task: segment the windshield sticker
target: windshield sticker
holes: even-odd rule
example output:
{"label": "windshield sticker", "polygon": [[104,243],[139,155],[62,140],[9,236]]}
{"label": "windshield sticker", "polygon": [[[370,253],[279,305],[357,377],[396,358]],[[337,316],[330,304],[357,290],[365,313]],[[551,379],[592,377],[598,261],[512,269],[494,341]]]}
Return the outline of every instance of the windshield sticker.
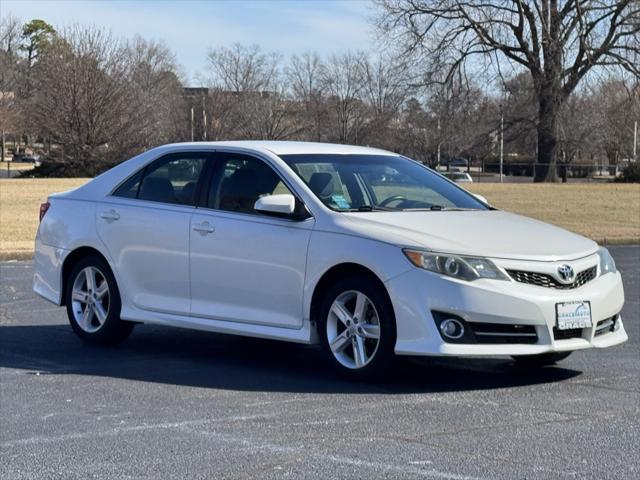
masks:
{"label": "windshield sticker", "polygon": [[340,209],[347,209],[351,208],[349,203],[343,195],[332,195],[331,198],[332,202],[336,204]]}

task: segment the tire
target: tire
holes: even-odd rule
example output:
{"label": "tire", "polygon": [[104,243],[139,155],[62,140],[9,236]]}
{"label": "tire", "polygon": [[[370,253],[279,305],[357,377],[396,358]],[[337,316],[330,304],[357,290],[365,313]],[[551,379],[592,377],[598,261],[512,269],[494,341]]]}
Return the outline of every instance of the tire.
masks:
{"label": "tire", "polygon": [[[394,352],[396,337],[396,327],[393,309],[384,287],[365,276],[355,276],[341,279],[328,289],[320,303],[318,325],[323,350],[330,365],[342,375],[354,380],[374,380],[383,378],[390,370],[395,357]],[[365,318],[364,324],[361,317]]]}
{"label": "tire", "polygon": [[567,358],[572,352],[553,352],[536,355],[532,355],[514,356],[512,357],[518,365],[529,367],[540,367],[552,365]]}
{"label": "tire", "polygon": [[69,321],[73,330],[84,342],[94,345],[114,345],[128,337],[134,327],[133,323],[120,320],[121,300],[116,282],[111,270],[105,260],[95,254],[83,258],[74,265],[66,279],[65,300]]}

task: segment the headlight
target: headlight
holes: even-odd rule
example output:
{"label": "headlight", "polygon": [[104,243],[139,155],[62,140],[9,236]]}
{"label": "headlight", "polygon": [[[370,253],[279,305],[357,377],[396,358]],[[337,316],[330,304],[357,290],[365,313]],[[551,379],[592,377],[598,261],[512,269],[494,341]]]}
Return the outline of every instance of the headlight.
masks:
{"label": "headlight", "polygon": [[607,249],[602,247],[597,251],[600,259],[600,275],[603,275],[607,273],[616,273],[616,267],[615,262],[613,258]]}
{"label": "headlight", "polygon": [[404,249],[403,252],[411,262],[417,267],[452,277],[470,281],[482,278],[486,278],[500,280],[509,280],[509,278],[490,260],[484,258],[461,256],[439,253],[427,252],[418,250]]}

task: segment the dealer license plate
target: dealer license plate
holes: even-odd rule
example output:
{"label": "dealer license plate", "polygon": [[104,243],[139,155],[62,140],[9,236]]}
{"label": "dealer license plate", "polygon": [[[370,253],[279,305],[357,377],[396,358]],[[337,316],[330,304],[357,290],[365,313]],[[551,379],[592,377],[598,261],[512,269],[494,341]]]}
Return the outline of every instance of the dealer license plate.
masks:
{"label": "dealer license plate", "polygon": [[592,327],[591,310],[590,301],[577,301],[575,302],[565,302],[556,304],[557,324],[558,329],[562,330],[584,328]]}

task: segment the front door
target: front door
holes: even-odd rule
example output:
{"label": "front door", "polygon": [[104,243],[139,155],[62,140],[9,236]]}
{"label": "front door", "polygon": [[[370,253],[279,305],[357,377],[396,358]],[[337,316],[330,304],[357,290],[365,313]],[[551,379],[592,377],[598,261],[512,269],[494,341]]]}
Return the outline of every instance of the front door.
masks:
{"label": "front door", "polygon": [[260,214],[253,209],[254,202],[263,195],[291,192],[271,166],[260,159],[243,155],[221,152],[217,153],[214,170],[204,205],[191,217],[191,316],[222,320],[294,328],[302,327],[305,269],[308,244],[314,222],[312,217],[302,222]]}

